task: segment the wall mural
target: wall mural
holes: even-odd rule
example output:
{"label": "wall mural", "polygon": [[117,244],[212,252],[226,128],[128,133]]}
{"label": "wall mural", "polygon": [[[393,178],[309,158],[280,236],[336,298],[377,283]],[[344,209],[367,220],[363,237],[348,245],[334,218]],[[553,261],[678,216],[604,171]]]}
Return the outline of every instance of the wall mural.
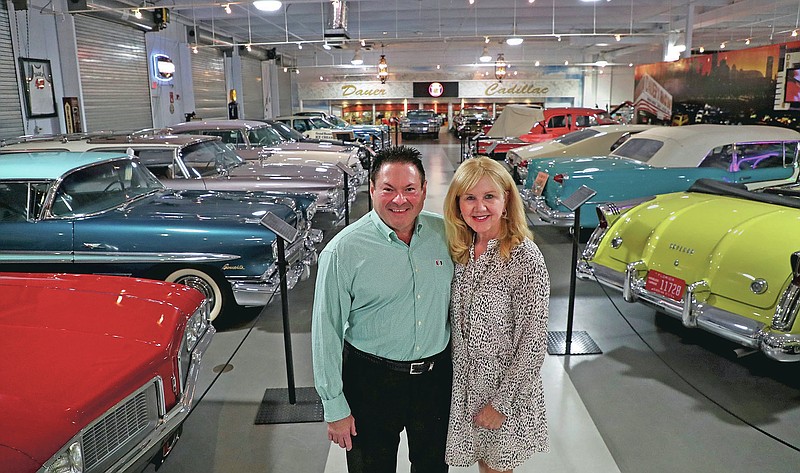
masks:
{"label": "wall mural", "polygon": [[[800,95],[796,98],[792,95],[794,71],[800,68],[800,41],[733,51],[719,51],[681,59],[677,61],[636,66],[635,70],[636,112],[638,122],[668,122],[674,125],[698,123],[749,124],[766,124],[784,126],[800,129]],[[671,113],[664,108],[668,102],[671,106]]]}

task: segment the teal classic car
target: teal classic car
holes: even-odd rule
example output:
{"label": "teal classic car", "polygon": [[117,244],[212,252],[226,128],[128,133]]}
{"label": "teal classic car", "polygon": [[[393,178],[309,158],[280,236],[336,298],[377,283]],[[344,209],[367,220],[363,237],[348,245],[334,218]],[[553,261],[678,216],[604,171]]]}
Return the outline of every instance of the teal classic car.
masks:
{"label": "teal classic car", "polygon": [[531,159],[528,165],[528,173],[523,192],[528,208],[544,221],[555,225],[570,226],[574,224],[574,214],[562,202],[584,184],[597,194],[585,204],[581,216],[581,227],[592,228],[598,224],[594,209],[598,203],[624,200],[686,190],[698,179],[705,178],[744,184],[750,189],[792,183],[798,180],[798,145],[800,135],[797,131],[778,127],[751,125],[708,125],[703,124],[678,127],[661,127],[643,131],[632,137],[608,155],[588,157]]}
{"label": "teal classic car", "polygon": [[599,205],[600,223],[592,235],[578,264],[578,277],[594,280],[622,292],[625,301],[642,303],[681,320],[685,326],[700,328],[750,348],[761,350],[767,357],[781,361],[800,361],[800,322],[797,318],[800,307],[800,250],[791,236],[800,233],[800,191],[789,189],[746,190],[742,185],[702,179],[688,190],[625,203]]}
{"label": "teal classic car", "polygon": [[92,152],[88,153],[47,152],[0,155],[0,267],[2,271],[66,272],[123,275],[181,283],[198,289],[209,301],[212,320],[231,306],[262,306],[268,302],[279,285],[277,271],[277,236],[263,224],[265,218],[279,217],[299,234],[286,249],[290,287],[309,273],[309,266],[317,261],[309,224],[296,200],[259,193],[167,190],[136,158],[125,154]]}

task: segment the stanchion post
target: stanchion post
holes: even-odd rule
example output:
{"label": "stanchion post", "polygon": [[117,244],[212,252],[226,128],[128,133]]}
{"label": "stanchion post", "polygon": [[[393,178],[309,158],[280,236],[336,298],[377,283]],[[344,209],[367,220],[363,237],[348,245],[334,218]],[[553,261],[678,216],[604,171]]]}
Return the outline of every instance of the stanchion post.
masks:
{"label": "stanchion post", "polygon": [[349,211],[350,207],[349,190],[349,183],[350,177],[355,176],[355,171],[349,166],[341,162],[337,162],[337,167],[342,171],[343,175],[344,182],[345,202],[345,226],[349,226]]}
{"label": "stanchion post", "polygon": [[282,310],[282,319],[284,330],[284,340],[289,400],[290,405],[296,403],[295,381],[294,376],[291,335],[289,327],[288,303],[287,262],[285,258],[285,243],[283,237],[277,236],[278,258],[278,266],[280,274],[280,286]]}
{"label": "stanchion post", "polygon": [[580,224],[580,205],[574,211],[575,218],[573,227],[572,244],[572,257],[570,273],[570,283],[568,307],[565,352],[567,355],[571,354],[571,349],[573,328],[576,282],[577,262],[579,246]]}

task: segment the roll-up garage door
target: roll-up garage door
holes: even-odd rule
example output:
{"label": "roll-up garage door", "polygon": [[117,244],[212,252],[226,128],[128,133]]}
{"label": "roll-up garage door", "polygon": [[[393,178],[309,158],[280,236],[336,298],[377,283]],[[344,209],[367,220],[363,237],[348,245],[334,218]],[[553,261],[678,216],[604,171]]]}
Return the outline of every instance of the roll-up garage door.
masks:
{"label": "roll-up garage door", "polygon": [[87,131],[110,130],[123,131],[153,127],[149,87],[149,72],[144,33],[132,27],[96,18],[80,15],[74,16],[80,74]]}
{"label": "roll-up garage door", "polygon": [[244,108],[244,118],[253,119],[264,119],[264,100],[261,61],[253,58],[241,57],[243,97],[242,100]]}
{"label": "roll-up garage door", "polygon": [[12,49],[8,11],[0,6],[0,43],[9,46],[0,48],[0,97],[3,97],[0,101],[0,140],[21,136],[24,132],[22,112],[17,85],[16,65]]}
{"label": "roll-up garage door", "polygon": [[191,55],[193,88],[194,94],[196,116],[203,119],[220,118],[227,118],[227,94],[225,78],[223,54],[215,48],[200,48],[197,53]]}

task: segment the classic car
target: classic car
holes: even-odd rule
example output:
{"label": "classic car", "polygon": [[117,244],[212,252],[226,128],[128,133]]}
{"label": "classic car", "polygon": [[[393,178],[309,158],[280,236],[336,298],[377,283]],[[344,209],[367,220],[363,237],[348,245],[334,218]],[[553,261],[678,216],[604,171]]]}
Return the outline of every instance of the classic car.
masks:
{"label": "classic car", "polygon": [[[315,228],[330,229],[345,217],[344,181],[341,171],[333,168],[261,161],[245,161],[220,141],[220,137],[191,135],[151,135],[147,134],[115,135],[102,134],[97,136],[76,136],[64,135],[45,138],[25,138],[0,147],[0,154],[24,151],[101,151],[127,153],[129,149],[166,186],[173,189],[195,189],[221,191],[254,191],[274,193],[277,198],[283,196],[298,199],[297,193],[313,193],[317,198],[311,208],[301,202],[307,220],[311,221]],[[353,186],[349,191],[351,204],[355,199],[357,188]]]}
{"label": "classic car", "polygon": [[181,123],[169,127],[169,132],[177,134],[189,134],[219,136],[223,143],[233,146],[238,154],[246,160],[265,160],[271,162],[285,162],[297,164],[306,164],[317,167],[326,166],[335,167],[340,164],[350,167],[354,176],[354,182],[357,186],[366,182],[367,173],[362,164],[362,149],[356,145],[344,147],[336,144],[322,142],[318,143],[292,142],[286,140],[268,123],[252,120],[207,120]]}
{"label": "classic car", "polygon": [[533,124],[531,128],[515,137],[510,137],[499,140],[481,140],[478,144],[477,154],[485,154],[497,159],[504,159],[507,152],[518,147],[528,144],[544,142],[573,131],[591,126],[617,124],[604,110],[579,107],[557,107],[543,109],[543,118]]}
{"label": "classic car", "polygon": [[485,107],[465,107],[453,119],[452,131],[458,138],[462,138],[475,135],[488,130],[494,121],[489,110]]}
{"label": "classic car", "polygon": [[304,111],[302,112],[297,112],[293,115],[301,117],[308,116],[316,116],[321,118],[335,128],[340,129],[353,130],[356,137],[371,145],[373,149],[378,150],[390,146],[390,136],[388,126],[382,125],[350,124],[338,116],[319,111]]}
{"label": "classic car", "polygon": [[420,110],[409,110],[406,115],[400,119],[399,126],[402,138],[405,139],[415,136],[430,136],[437,139],[441,125],[441,121],[437,114],[432,110]]}
{"label": "classic car", "polygon": [[607,156],[533,159],[529,161],[527,178],[523,192],[528,208],[536,213],[543,221],[556,225],[573,225],[574,213],[562,203],[584,184],[597,193],[586,203],[581,213],[581,227],[591,228],[597,225],[597,218],[594,208],[598,203],[623,200],[685,190],[698,179],[705,178],[745,184],[751,189],[795,182],[798,177],[798,143],[800,135],[797,131],[778,127],[751,125],[708,125],[702,124],[679,127],[658,127],[644,131],[630,138]]}
{"label": "classic car", "polygon": [[287,116],[280,116],[275,118],[276,121],[286,124],[309,138],[316,139],[323,139],[347,141],[352,141],[356,139],[355,131],[338,128],[326,121],[321,117],[315,116],[285,115]]}
{"label": "classic car", "polygon": [[501,147],[508,143],[520,143],[520,147],[525,144],[517,137],[528,132],[538,122],[544,118],[544,111],[540,106],[511,104],[505,106],[486,133],[478,134],[470,139],[466,158],[479,154],[495,158],[504,157],[505,153],[494,153],[494,149],[499,146]]}
{"label": "classic car", "polygon": [[527,176],[527,167],[529,159],[605,155],[613,151],[631,136],[635,134],[655,126],[643,124],[625,125],[601,125],[584,128],[568,133],[557,138],[539,143],[522,146],[508,151],[505,159],[520,184]]}
{"label": "classic car", "polygon": [[600,223],[590,238],[578,267],[578,275],[585,279],[593,279],[622,292],[625,301],[643,303],[681,320],[685,326],[700,328],[745,346],[760,350],[768,357],[782,361],[800,360],[800,252],[792,239],[786,237],[800,231],[800,194],[797,190],[773,189],[749,191],[742,185],[702,179],[685,191],[624,203],[601,204],[598,208]]}
{"label": "classic car", "polygon": [[0,310],[0,354],[4,361],[0,374],[0,464],[3,471],[16,473],[115,472],[143,471],[150,463],[161,464],[176,444],[193,404],[197,380],[203,356],[215,332],[208,320],[208,305],[199,292],[186,286],[154,281],[108,276],[56,274],[0,273],[0,300],[7,301]]}
{"label": "classic car", "polygon": [[282,225],[295,228],[299,235],[286,248],[290,286],[309,274],[309,266],[317,261],[308,223],[292,199],[284,198],[279,202],[258,193],[168,190],[136,159],[125,154],[94,152],[88,153],[44,152],[4,154],[0,158],[0,269],[6,271],[67,272],[124,275],[176,282],[197,288],[209,300],[211,319],[233,306],[262,306],[268,303],[279,285],[277,266],[277,236],[265,224],[273,218],[283,219]]}

